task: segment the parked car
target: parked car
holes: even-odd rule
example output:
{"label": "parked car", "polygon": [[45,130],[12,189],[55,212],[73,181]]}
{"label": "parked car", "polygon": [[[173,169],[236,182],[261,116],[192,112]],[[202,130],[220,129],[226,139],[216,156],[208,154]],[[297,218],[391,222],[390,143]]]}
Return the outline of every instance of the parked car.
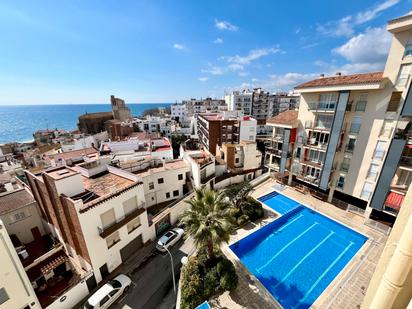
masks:
{"label": "parked car", "polygon": [[100,309],[107,308],[111,305],[125,292],[129,289],[132,282],[130,278],[124,274],[120,274],[112,280],[105,284],[88,299],[84,305],[84,309]]}
{"label": "parked car", "polygon": [[168,249],[176,243],[183,237],[184,231],[183,229],[179,228],[173,228],[173,229],[164,234],[158,241],[156,246],[157,250],[161,251],[162,252],[166,252],[166,248]]}

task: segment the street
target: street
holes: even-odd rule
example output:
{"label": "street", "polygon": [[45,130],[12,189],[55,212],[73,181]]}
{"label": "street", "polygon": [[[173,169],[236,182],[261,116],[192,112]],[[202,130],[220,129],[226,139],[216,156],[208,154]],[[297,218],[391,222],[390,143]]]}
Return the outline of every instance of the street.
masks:
{"label": "street", "polygon": [[[120,299],[112,308],[123,308],[143,309],[159,308],[161,303],[163,308],[174,308],[174,301],[168,302],[171,304],[166,306],[163,300],[173,286],[171,265],[170,256],[166,253],[158,253],[150,259],[145,264],[136,271],[128,273],[133,282],[133,287],[124,295]],[[192,253],[194,248],[192,239],[182,240],[170,249],[172,255],[176,278],[176,285],[178,282],[181,264],[181,258]]]}

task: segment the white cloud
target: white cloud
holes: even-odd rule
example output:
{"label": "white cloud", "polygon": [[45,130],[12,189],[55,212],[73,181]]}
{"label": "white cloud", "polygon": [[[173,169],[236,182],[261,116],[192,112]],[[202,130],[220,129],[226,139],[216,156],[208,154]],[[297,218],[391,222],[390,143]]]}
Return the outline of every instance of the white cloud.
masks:
{"label": "white cloud", "polygon": [[299,27],[295,30],[295,34],[299,34],[301,30],[301,27]]}
{"label": "white cloud", "polygon": [[270,90],[284,90],[292,88],[297,85],[315,78],[319,77],[319,74],[313,73],[302,73],[291,72],[279,75],[277,74],[270,75],[268,80],[264,82],[266,88]]}
{"label": "white cloud", "polygon": [[331,21],[329,22],[324,25],[318,25],[316,29],[317,29],[317,31],[324,35],[329,36],[349,36],[353,34],[352,21],[351,23],[352,18],[351,16],[347,16],[337,21]]}
{"label": "white cloud", "polygon": [[383,63],[386,59],[391,41],[391,35],[386,30],[384,26],[379,28],[367,28],[364,33],[361,33],[353,37],[344,44],[332,50],[332,52],[340,55],[352,63]]}
{"label": "white cloud", "polygon": [[363,12],[360,12],[356,14],[355,22],[358,24],[361,24],[369,21],[373,19],[378,16],[381,12],[397,4],[401,0],[387,0],[377,5],[373,8],[367,10]]}
{"label": "white cloud", "polygon": [[208,73],[212,75],[222,75],[224,72],[225,71],[224,68],[216,66],[210,66],[210,67],[206,69],[202,69],[201,72],[204,73]]}
{"label": "white cloud", "polygon": [[249,75],[249,73],[245,72],[241,71],[243,72],[239,72],[238,75],[242,77]]}
{"label": "white cloud", "polygon": [[173,48],[180,50],[184,50],[185,48],[185,46],[181,44],[175,43],[174,45],[173,43]]}
{"label": "white cloud", "polygon": [[244,70],[244,66],[240,64],[236,63],[233,63],[228,65],[228,69],[229,69],[233,71],[242,71]]}
{"label": "white cloud", "polygon": [[215,44],[222,44],[223,43],[223,39],[221,38],[217,38],[212,42]]}
{"label": "white cloud", "polygon": [[233,63],[241,65],[247,65],[251,63],[251,62],[260,58],[266,56],[280,52],[281,52],[281,49],[277,47],[274,47],[270,48],[264,48],[251,50],[246,56],[242,56],[236,55],[234,56],[222,57],[222,59],[226,59],[228,63]]}
{"label": "white cloud", "polygon": [[208,81],[209,78],[207,77],[199,77],[198,80],[202,82]]}
{"label": "white cloud", "polygon": [[215,20],[215,27],[221,30],[236,31],[238,30],[238,27],[234,25],[227,21],[220,21],[216,19]]}
{"label": "white cloud", "polygon": [[363,24],[374,19],[382,12],[397,4],[401,0],[387,0],[378,4],[373,7],[366,10],[342,18],[337,21],[330,21],[323,25],[317,25],[317,31],[324,35],[329,36],[345,36],[350,37],[354,32],[354,26]]}

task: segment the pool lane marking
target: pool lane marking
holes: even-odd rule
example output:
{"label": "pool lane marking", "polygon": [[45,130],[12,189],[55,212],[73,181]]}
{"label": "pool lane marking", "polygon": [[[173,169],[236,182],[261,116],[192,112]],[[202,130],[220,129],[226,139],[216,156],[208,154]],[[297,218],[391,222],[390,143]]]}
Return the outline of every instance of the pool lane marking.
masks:
{"label": "pool lane marking", "polygon": [[283,279],[276,284],[273,289],[275,289],[289,277],[305,260],[314,252],[324,243],[336,232],[332,231],[326,237],[306,254],[283,278]]}
{"label": "pool lane marking", "polygon": [[276,232],[281,231],[289,225],[291,224],[300,218],[304,216],[305,215],[301,214],[300,215],[292,220],[286,224],[284,225],[274,233],[273,233],[262,242],[263,243],[267,241],[271,238],[275,236],[276,234]]}
{"label": "pool lane marking", "polygon": [[336,264],[346,253],[354,243],[354,242],[351,241],[349,244],[338,256],[329,266],[314,283],[309,290],[305,293],[304,297],[300,300],[298,304],[295,305],[294,308],[298,307],[309,295],[313,290],[319,283],[323,278]]}
{"label": "pool lane marking", "polygon": [[[261,270],[266,267],[276,258],[291,245],[305,234],[314,227],[320,223],[315,222],[315,223],[300,234],[297,236],[287,244],[281,249],[269,260],[262,266],[256,269],[260,273]],[[296,217],[295,221],[297,219]]]}

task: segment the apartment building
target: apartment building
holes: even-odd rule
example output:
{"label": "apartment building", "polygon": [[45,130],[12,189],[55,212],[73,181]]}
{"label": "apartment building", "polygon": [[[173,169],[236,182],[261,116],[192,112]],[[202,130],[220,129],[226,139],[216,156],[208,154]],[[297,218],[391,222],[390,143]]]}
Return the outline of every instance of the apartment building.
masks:
{"label": "apartment building", "polygon": [[245,115],[249,115],[253,116],[252,113],[252,107],[253,91],[248,90],[245,90],[241,91],[233,91],[232,93],[228,94],[225,95],[225,101],[228,107],[228,110],[231,111],[235,110],[240,111]]}
{"label": "apartment building", "polygon": [[283,175],[285,172],[290,171],[291,159],[294,148],[294,145],[296,141],[296,134],[299,123],[298,116],[298,111],[292,110],[287,110],[267,120],[267,125],[273,128],[272,131],[272,135],[264,139],[265,147],[264,165],[270,170]]}
{"label": "apartment building", "polygon": [[95,281],[99,282],[140,248],[148,241],[155,238],[154,226],[149,226],[145,202],[145,197],[143,185],[135,175],[114,167],[105,164],[99,160],[87,162],[71,167],[64,166],[47,170],[37,174],[26,172],[27,178],[34,196],[41,209],[44,219],[48,224],[53,234],[64,246],[65,250],[75,263],[85,270],[94,272]]}
{"label": "apartment building", "polygon": [[186,143],[185,145],[181,145],[180,152],[180,157],[188,164],[190,171],[190,179],[194,188],[199,189],[206,186],[213,189],[214,187],[216,175],[216,164],[215,157],[205,150],[199,150],[191,147]]}
{"label": "apartment building", "polygon": [[214,155],[216,154],[216,145],[220,146],[224,143],[239,143],[239,141],[250,141],[254,142],[256,139],[257,121],[253,118],[249,116],[239,116],[238,113],[223,112],[219,114],[199,114],[197,121],[197,132],[200,142],[208,151]]}
{"label": "apartment building", "polygon": [[250,180],[260,175],[260,173],[255,173],[260,169],[261,165],[262,158],[262,154],[257,148],[256,142],[250,141],[241,141],[237,144],[222,144],[222,146],[217,146],[216,153],[216,161],[221,164],[223,164],[227,167],[227,171],[233,174],[242,174],[247,175],[246,179]]}
{"label": "apartment building", "polygon": [[151,206],[155,206],[158,211],[162,204],[166,206],[172,202],[183,197],[187,193],[191,191],[191,187],[186,184],[190,176],[189,173],[189,167],[184,160],[168,160],[170,161],[161,160],[157,158],[150,157],[142,160],[128,160],[130,161],[120,163],[120,168],[136,175],[143,184],[146,204],[145,205],[149,212],[151,212]]}
{"label": "apartment building", "polygon": [[1,266],[0,275],[0,309],[19,308],[30,309],[28,308],[38,309],[42,308],[37,298],[30,281],[18,256],[7,231],[2,221],[0,219],[0,262]]}
{"label": "apartment building", "polygon": [[186,103],[182,102],[180,103],[175,103],[171,105],[171,117],[176,120],[180,121],[184,121],[186,119],[188,111],[187,110]]}
{"label": "apartment building", "polygon": [[[289,139],[289,143],[294,141],[291,163],[279,166],[279,171],[290,171],[289,184],[293,181],[319,193],[338,205],[350,205],[365,210],[365,216],[392,223],[397,211],[393,211],[391,205],[398,209],[401,198],[398,194],[410,184],[409,171],[405,164],[409,163],[409,140],[411,100],[407,95],[410,83],[410,68],[412,64],[408,42],[412,34],[412,15],[388,23],[388,29],[394,36],[384,72],[376,72],[343,76],[339,73],[332,77],[322,77],[296,86],[297,91],[301,94],[297,125],[296,141]],[[273,119],[275,126],[286,128],[281,121]],[[280,135],[278,138],[284,141],[289,138]],[[400,186],[394,188],[393,184],[398,181]],[[385,207],[385,201],[389,202],[388,208]],[[397,167],[401,159],[401,163],[397,172]],[[292,132],[280,130],[280,132]]]}

